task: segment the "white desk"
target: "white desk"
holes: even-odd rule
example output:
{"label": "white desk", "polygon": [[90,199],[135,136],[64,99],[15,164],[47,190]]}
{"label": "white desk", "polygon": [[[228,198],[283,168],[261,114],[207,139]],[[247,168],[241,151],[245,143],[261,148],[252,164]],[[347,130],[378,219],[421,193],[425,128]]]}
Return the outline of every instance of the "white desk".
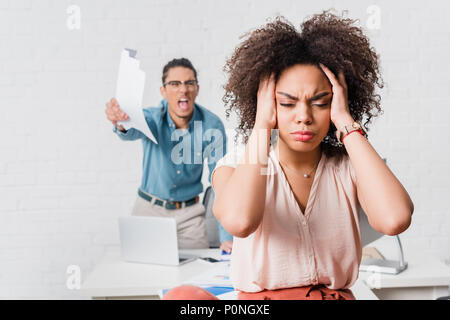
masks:
{"label": "white desk", "polygon": [[[360,272],[360,279],[364,281],[369,288],[377,295],[379,299],[386,300],[418,299],[421,300],[435,299],[442,296],[448,296],[450,293],[450,267],[437,258],[416,250],[409,248],[403,243],[405,261],[408,263],[408,268],[397,275],[379,274],[368,272]],[[394,238],[385,236],[371,243],[369,246],[377,248],[386,259],[395,260],[399,260],[396,250],[396,244]]]}
{"label": "white desk", "polygon": [[[214,266],[214,264],[198,259],[192,262],[176,267],[161,266],[146,264],[128,263],[121,260],[120,253],[120,248],[117,247],[107,252],[103,259],[88,276],[83,283],[80,291],[83,296],[87,296],[96,299],[159,299],[158,294],[160,290],[174,287],[189,279],[194,276],[206,271]],[[351,289],[356,299],[371,300],[378,297],[368,288],[364,282],[359,279]],[[196,254],[202,257],[211,257],[220,259],[220,251],[217,249],[203,249],[201,250],[182,250],[182,252]]]}
{"label": "white desk", "polygon": [[[200,259],[178,266],[164,266],[124,262],[120,255],[120,247],[115,247],[108,251],[102,260],[89,275],[83,283],[81,287],[81,294],[96,299],[159,299],[159,290],[174,287],[191,278],[211,268],[213,264]],[[204,257],[211,257],[220,259],[220,251],[217,249],[202,249],[200,250],[180,250],[181,252],[194,254]]]}

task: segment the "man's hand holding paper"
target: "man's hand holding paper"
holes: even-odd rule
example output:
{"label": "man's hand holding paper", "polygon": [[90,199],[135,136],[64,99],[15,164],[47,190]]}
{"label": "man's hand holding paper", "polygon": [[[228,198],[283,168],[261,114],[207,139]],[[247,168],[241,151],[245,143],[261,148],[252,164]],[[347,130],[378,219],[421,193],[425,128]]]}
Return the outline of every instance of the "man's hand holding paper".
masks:
{"label": "man's hand holding paper", "polygon": [[142,102],[145,84],[145,73],[139,67],[139,62],[135,57],[137,51],[129,49],[125,49],[122,51],[117,84],[116,97],[118,104],[112,103],[108,116],[108,105],[106,112],[109,120],[114,122],[120,131],[123,128],[127,130],[132,127],[140,131],[155,143],[158,143],[150,130],[144,116],[142,106]]}
{"label": "man's hand holding paper", "polygon": [[106,104],[106,108],[105,112],[107,116],[107,119],[111,121],[119,130],[123,132],[126,130],[123,126],[118,124],[118,121],[125,121],[129,119],[128,115],[122,110],[121,110],[117,101],[114,97]]}

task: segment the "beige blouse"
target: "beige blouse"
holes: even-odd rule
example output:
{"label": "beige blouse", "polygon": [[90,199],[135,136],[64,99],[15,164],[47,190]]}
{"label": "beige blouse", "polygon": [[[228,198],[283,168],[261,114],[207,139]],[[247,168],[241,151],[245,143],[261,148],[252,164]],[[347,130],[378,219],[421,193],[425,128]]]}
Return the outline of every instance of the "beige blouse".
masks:
{"label": "beige blouse", "polygon": [[[247,292],[257,292],[267,289],[271,290],[292,287],[323,284],[332,289],[350,288],[358,278],[358,270],[362,255],[362,250],[359,226],[359,204],[356,191],[356,178],[349,158],[345,157],[339,162],[322,154],[317,168],[304,214],[303,215],[277,159],[276,152],[272,149],[269,154],[265,209],[261,223],[255,232],[245,238],[234,237],[231,262],[230,275],[235,289]],[[233,150],[218,162],[212,176],[219,167],[224,166],[237,167],[238,160],[243,159],[244,149]]]}

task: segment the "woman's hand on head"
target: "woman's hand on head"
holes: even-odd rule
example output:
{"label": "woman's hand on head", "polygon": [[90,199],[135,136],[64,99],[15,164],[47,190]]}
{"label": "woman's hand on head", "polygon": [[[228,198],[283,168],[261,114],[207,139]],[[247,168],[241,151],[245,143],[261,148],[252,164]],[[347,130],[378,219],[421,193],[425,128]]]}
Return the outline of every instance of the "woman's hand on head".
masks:
{"label": "woman's hand on head", "polygon": [[348,89],[344,74],[341,70],[339,73],[337,78],[332,71],[322,64],[320,64],[323,71],[329,80],[332,86],[333,97],[332,98],[330,116],[331,116],[331,120],[336,127],[337,128],[341,128],[346,125],[353,123],[353,119],[350,113],[348,103]]}
{"label": "woman's hand on head", "polygon": [[275,88],[275,75],[271,74],[269,77],[265,77],[261,78],[259,85],[257,96],[257,110],[255,124],[255,128],[274,129],[276,126],[276,111]]}

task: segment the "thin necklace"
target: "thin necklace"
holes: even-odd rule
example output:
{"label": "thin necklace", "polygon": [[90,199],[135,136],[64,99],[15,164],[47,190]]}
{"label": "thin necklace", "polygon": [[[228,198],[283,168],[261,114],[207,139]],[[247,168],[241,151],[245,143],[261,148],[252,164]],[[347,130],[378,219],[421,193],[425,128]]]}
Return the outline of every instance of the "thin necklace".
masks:
{"label": "thin necklace", "polygon": [[310,178],[311,173],[315,170],[318,165],[320,161],[320,157],[319,160],[313,168],[309,173],[302,173],[304,174],[297,172],[298,171],[292,169],[287,166],[282,162],[279,159],[280,164],[281,164],[287,169],[298,175],[300,175],[304,177],[305,178]]}

